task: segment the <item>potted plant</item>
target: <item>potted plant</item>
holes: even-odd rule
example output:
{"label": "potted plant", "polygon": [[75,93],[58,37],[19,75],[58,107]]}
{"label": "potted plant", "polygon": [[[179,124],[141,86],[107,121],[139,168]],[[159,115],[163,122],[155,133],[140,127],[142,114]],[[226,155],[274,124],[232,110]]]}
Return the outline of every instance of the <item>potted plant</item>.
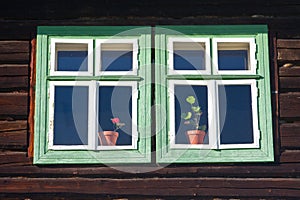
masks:
{"label": "potted plant", "polygon": [[125,123],[121,123],[119,118],[112,118],[111,121],[113,124],[114,130],[112,131],[106,131],[100,132],[99,131],[98,136],[101,146],[112,146],[116,145],[116,144],[119,134],[117,131],[119,129],[124,126],[125,126]]}
{"label": "potted plant", "polygon": [[186,98],[186,102],[190,104],[192,110],[186,113],[183,113],[181,117],[185,120],[184,123],[184,124],[193,126],[193,129],[191,130],[186,131],[186,134],[190,144],[203,144],[204,138],[206,134],[205,129],[206,131],[206,125],[204,125],[200,126],[200,121],[202,113],[201,107],[199,105],[195,105],[196,100],[194,96],[189,96]]}

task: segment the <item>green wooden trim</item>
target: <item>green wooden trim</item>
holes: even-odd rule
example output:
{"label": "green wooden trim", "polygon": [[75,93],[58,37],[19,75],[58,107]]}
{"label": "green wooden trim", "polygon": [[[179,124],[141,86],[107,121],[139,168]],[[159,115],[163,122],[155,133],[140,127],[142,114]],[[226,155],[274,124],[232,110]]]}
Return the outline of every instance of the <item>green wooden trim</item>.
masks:
{"label": "green wooden trim", "polygon": [[[155,88],[156,104],[166,109],[156,113],[156,126],[157,162],[162,163],[222,163],[245,162],[270,162],[274,161],[272,130],[272,124],[271,97],[268,49],[268,34],[267,26],[263,25],[249,25],[245,26],[168,26],[158,27],[155,38],[156,50],[155,58],[157,63],[156,70],[156,83]],[[191,79],[189,80],[216,79],[214,80],[225,79],[229,80],[234,79],[256,79],[259,90],[258,98],[259,128],[261,132],[260,137],[260,148],[244,149],[221,149],[217,150],[211,149],[171,149],[169,145],[169,140],[168,136],[169,128],[169,123],[161,120],[169,115],[168,106],[167,85],[166,81],[170,79],[177,80]],[[184,33],[183,37],[201,37],[204,35],[211,38],[216,37],[255,37],[257,46],[257,50],[258,69],[256,75],[216,75],[167,75],[167,60],[166,49],[167,37],[175,34],[177,30],[179,35]]]}
{"label": "green wooden trim", "polygon": [[262,79],[264,78],[260,75],[167,75],[166,78],[172,80],[208,80],[231,80],[248,79]]}
{"label": "green wooden trim", "polygon": [[174,26],[170,25],[172,26],[157,26],[156,29],[156,34],[178,35],[184,34],[189,36],[196,35],[249,35],[255,35],[259,33],[268,33],[268,29],[267,25],[186,25]]}
{"label": "green wooden trim", "polygon": [[132,26],[39,26],[37,29],[37,34],[40,35],[46,35],[51,36],[49,35],[62,36],[112,36],[119,35],[117,34],[124,36],[138,36],[143,34],[147,34],[151,33],[149,31],[150,27]]}
{"label": "green wooden trim", "polygon": [[141,81],[145,78],[138,76],[131,76],[125,75],[127,76],[49,76],[48,75],[47,80],[52,81],[89,81],[93,80],[100,81]]}
{"label": "green wooden trim", "polygon": [[[94,76],[89,77],[85,76],[80,77],[70,76],[47,76],[49,60],[49,36],[63,36],[68,34],[77,36],[86,35],[94,35],[98,38],[103,35],[109,35],[117,34],[121,31],[129,30],[133,27],[71,27],[38,27],[37,44],[36,84],[35,117],[34,154],[34,164],[97,164],[102,163],[106,164],[113,163],[146,163],[151,162],[151,129],[148,128],[151,127],[151,76],[151,53],[151,27],[143,27],[143,30],[133,32],[138,36],[140,51],[138,56],[139,62],[138,76],[131,75],[129,76],[104,76],[100,77]],[[48,115],[49,111],[48,94],[49,82],[56,80],[66,81],[77,80],[84,80],[91,81],[95,80],[110,81],[139,81],[138,86],[139,91],[138,106],[138,120],[139,124],[138,129],[139,137],[137,149],[125,150],[105,150],[101,151],[81,150],[48,150]]]}

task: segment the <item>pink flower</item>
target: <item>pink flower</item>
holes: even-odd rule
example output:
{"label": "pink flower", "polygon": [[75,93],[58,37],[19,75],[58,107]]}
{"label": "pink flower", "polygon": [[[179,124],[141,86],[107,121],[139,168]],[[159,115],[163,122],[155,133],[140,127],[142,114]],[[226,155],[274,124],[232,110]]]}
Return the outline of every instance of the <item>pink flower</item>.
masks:
{"label": "pink flower", "polygon": [[120,119],[118,118],[112,118],[111,120],[113,124],[118,124],[120,121]]}

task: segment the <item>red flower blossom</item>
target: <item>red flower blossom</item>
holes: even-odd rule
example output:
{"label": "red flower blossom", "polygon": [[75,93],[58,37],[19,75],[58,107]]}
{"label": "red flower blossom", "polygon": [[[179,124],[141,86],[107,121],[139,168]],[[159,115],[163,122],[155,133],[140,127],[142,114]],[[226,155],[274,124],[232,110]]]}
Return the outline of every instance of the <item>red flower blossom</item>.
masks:
{"label": "red flower blossom", "polygon": [[120,120],[119,118],[113,118],[111,119],[112,123],[117,124],[121,121]]}

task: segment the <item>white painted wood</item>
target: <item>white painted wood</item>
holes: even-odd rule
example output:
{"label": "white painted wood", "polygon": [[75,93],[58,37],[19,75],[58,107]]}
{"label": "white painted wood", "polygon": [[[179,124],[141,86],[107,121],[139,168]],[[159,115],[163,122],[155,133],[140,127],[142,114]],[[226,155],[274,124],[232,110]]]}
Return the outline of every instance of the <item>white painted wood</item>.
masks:
{"label": "white painted wood", "polygon": [[[91,39],[69,39],[55,38],[51,38],[50,41],[50,75],[53,76],[92,76],[93,74],[93,40]],[[88,71],[57,71],[56,67],[57,59],[57,48],[60,50],[70,50],[68,51],[77,50],[87,50],[88,52]],[[83,47],[83,45],[85,45],[88,47]]]}
{"label": "white painted wood", "polygon": [[[213,68],[213,74],[226,75],[245,75],[256,74],[257,65],[256,54],[256,47],[255,38],[213,38],[212,40],[213,64],[212,62]],[[248,70],[218,70],[218,52],[219,48],[221,50],[248,50]],[[229,45],[219,45],[218,47],[218,43],[226,43]]]}
{"label": "white painted wood", "polygon": [[[213,118],[214,116],[214,109],[213,100],[214,96],[213,91],[214,81],[208,80],[207,81],[201,80],[169,80],[168,82],[169,110],[169,124],[170,128],[169,133],[170,144],[170,148],[174,149],[179,148],[185,148],[206,149],[210,149],[215,148],[214,141],[216,140],[215,131],[215,122]],[[209,143],[207,144],[192,144],[194,145],[188,144],[176,144],[175,141],[175,131],[176,133],[175,126],[175,86],[177,85],[184,85],[188,86],[199,85],[207,86],[208,96],[208,129]]]}
{"label": "white painted wood", "polygon": [[[139,137],[138,130],[138,120],[137,122],[138,116],[138,108],[137,104],[138,96],[138,89],[137,82],[130,81],[101,81],[103,82],[98,82],[99,86],[98,88],[97,86],[97,94],[99,94],[99,87],[112,86],[120,87],[125,86],[130,86],[132,89],[132,140],[131,145],[123,145],[117,146],[119,145],[113,146],[102,146],[97,143],[98,145],[96,149],[99,150],[112,150],[131,149],[137,149],[138,135]],[[102,106],[98,104],[100,103],[98,99],[97,100],[97,106]],[[98,124],[96,133],[98,134]],[[97,118],[98,120],[98,115]]]}
{"label": "white painted wood", "polygon": [[[243,80],[217,80],[216,83],[216,89],[217,93],[221,92],[218,87],[220,85],[250,85],[251,87],[251,92],[252,112],[253,130],[254,142],[250,144],[221,144],[220,141],[220,136],[222,124],[221,126],[220,122],[219,117],[215,118],[218,122],[217,130],[218,134],[218,145],[220,149],[231,149],[252,148],[258,148],[261,146],[259,145],[260,131],[258,125],[258,114],[257,105],[258,107],[257,100],[257,93],[256,80],[252,80],[247,79]],[[216,98],[218,103],[215,105],[219,105],[219,95],[217,95]],[[219,114],[217,111],[217,117]],[[219,107],[218,110],[219,112]]]}
{"label": "white painted wood", "polygon": [[[95,72],[96,76],[111,75],[137,75],[138,67],[139,64],[138,59],[138,48],[139,50],[138,43],[138,39],[136,38],[127,39],[123,38],[125,39],[96,39],[95,63]],[[117,50],[124,50],[133,51],[133,55],[132,62],[133,60],[132,67],[132,71],[103,71],[101,65],[101,52],[103,49],[106,50],[112,50],[110,51]]]}
{"label": "white painted wood", "polygon": [[55,122],[54,117],[54,112],[55,108],[54,107],[55,91],[55,87],[58,86],[87,86],[89,89],[89,94],[93,93],[92,88],[92,82],[88,81],[52,81],[50,82],[49,83],[49,99],[48,130],[48,149],[58,150],[62,150],[83,149],[91,149],[92,147],[90,143],[91,142],[90,137],[92,133],[93,132],[94,132],[92,123],[90,123],[91,119],[93,116],[90,111],[93,109],[93,102],[94,100],[89,97],[89,107],[88,122],[89,120],[88,129],[88,134],[87,132],[88,140],[88,145],[54,145],[53,141],[54,137],[54,124],[60,122]]}
{"label": "white painted wood", "polygon": [[[167,43],[168,59],[167,64],[168,62],[168,73],[171,75],[179,74],[183,75],[186,74],[190,74],[207,75],[211,73],[211,66],[210,45],[210,39],[208,38],[196,38],[176,37],[169,37]],[[205,45],[204,49],[205,53],[205,70],[175,70],[174,67],[174,50],[175,48],[183,50],[188,50],[203,49],[203,47],[198,43],[204,43]],[[180,42],[184,44],[180,48],[180,45],[174,45],[174,43],[178,43],[176,42]],[[191,43],[193,45],[188,45],[187,43]]]}

